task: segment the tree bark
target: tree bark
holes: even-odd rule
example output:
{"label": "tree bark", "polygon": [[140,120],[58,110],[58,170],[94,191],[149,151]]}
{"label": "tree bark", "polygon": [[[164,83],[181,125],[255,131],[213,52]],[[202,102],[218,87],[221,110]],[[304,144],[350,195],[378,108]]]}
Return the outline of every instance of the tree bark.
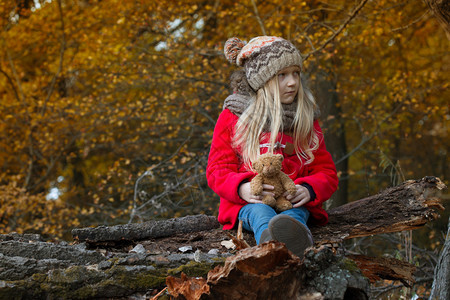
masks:
{"label": "tree bark", "polygon": [[101,226],[93,228],[72,229],[72,233],[74,240],[81,242],[85,242],[89,244],[110,243],[119,243],[166,237],[181,233],[186,233],[214,229],[220,227],[216,217],[203,215],[195,215],[165,220],[153,221],[142,223],[135,223],[123,225],[109,226]]}
{"label": "tree bark", "polygon": [[317,77],[314,90],[321,113],[321,120],[323,123],[323,128],[325,137],[326,147],[332,155],[333,159],[336,164],[336,168],[340,176],[339,185],[339,189],[333,194],[332,198],[331,207],[337,207],[346,204],[348,201],[348,182],[347,178],[348,174],[348,158],[342,159],[347,153],[344,125],[341,115],[341,110],[338,105],[339,101],[338,94],[336,91],[336,83],[331,80],[324,71],[317,71],[316,73]]}
{"label": "tree bark", "polygon": [[397,232],[416,229],[439,217],[437,210],[445,210],[438,197],[439,192],[446,187],[439,178],[433,177],[426,177],[420,180],[409,180],[398,186],[390,188],[377,194],[333,209],[328,211],[329,217],[329,222],[326,226],[320,227],[311,227],[311,231],[317,245],[331,243],[339,243],[346,239],[367,236],[376,234]]}
{"label": "tree bark", "polygon": [[416,270],[416,267],[410,263],[393,258],[386,258],[370,257],[363,255],[347,255],[346,257],[356,262],[357,266],[368,279],[372,282],[376,282],[383,279],[390,280],[397,280],[401,281],[404,285],[410,287],[413,282],[415,281],[413,275]]}
{"label": "tree bark", "polygon": [[219,266],[209,272],[206,280],[199,280],[182,275],[180,279],[169,276],[166,280],[169,293],[177,299],[293,299],[347,299],[362,300],[368,299],[369,284],[366,278],[359,272],[353,269],[352,264],[342,257],[334,255],[331,250],[325,247],[307,250],[303,261],[288,251],[284,244],[275,241],[271,241],[252,248],[247,248],[240,251],[235,255],[227,258],[223,266]]}
{"label": "tree bark", "polygon": [[432,288],[429,299],[435,300],[442,299],[450,299],[450,218],[449,216],[448,229],[446,239],[443,247],[435,270],[435,274],[433,283]]}

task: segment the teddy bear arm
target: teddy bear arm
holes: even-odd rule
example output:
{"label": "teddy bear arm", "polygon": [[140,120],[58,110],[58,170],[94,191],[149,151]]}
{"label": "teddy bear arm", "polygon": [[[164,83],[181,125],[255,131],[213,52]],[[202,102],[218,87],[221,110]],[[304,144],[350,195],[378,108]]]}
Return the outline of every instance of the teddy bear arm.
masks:
{"label": "teddy bear arm", "polygon": [[263,177],[259,174],[258,174],[251,180],[250,185],[251,191],[253,195],[259,195],[262,193],[263,189]]}
{"label": "teddy bear arm", "polygon": [[294,195],[296,192],[296,188],[295,184],[292,179],[288,177],[289,176],[284,173],[280,173],[280,179],[285,190],[287,191],[292,195]]}

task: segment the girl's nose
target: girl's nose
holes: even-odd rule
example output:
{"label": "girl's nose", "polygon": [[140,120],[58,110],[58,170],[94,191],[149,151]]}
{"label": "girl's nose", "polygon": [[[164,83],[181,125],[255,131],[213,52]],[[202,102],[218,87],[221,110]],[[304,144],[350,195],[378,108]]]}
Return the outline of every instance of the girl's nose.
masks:
{"label": "girl's nose", "polygon": [[288,77],[288,81],[287,82],[288,86],[294,86],[296,83],[296,81],[293,75],[294,74],[290,74]]}

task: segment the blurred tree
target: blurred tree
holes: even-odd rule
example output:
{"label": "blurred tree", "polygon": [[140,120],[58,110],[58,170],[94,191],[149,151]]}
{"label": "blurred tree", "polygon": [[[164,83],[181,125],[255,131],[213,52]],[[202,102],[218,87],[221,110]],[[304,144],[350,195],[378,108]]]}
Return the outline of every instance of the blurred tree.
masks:
{"label": "blurred tree", "polygon": [[[300,48],[306,57],[305,68],[322,108],[321,122],[326,130],[328,147],[338,165],[342,189],[333,197],[337,204],[360,198],[389,185],[391,180],[380,165],[380,150],[395,163],[399,162],[406,178],[416,178],[431,174],[447,179],[448,120],[448,42],[442,29],[425,4],[394,1],[363,1],[357,4],[342,0],[328,1],[271,0],[265,1],[210,1],[200,0],[178,1],[128,1],[108,0],[60,1],[23,1],[24,6],[10,0],[0,4],[0,150],[0,184],[3,192],[18,189],[39,203],[59,203],[55,213],[65,217],[68,210],[76,223],[63,222],[51,233],[78,225],[110,224],[199,213],[216,214],[218,199],[207,187],[204,174],[212,131],[228,90],[228,77],[235,68],[222,57],[222,46],[228,37],[237,36],[244,39],[263,34],[284,36]],[[27,205],[29,218],[12,218],[10,213],[14,197],[6,198],[0,209],[3,224],[15,223],[14,228],[33,230],[28,225],[33,217],[45,224],[51,224],[50,215],[34,214],[32,205]],[[58,200],[45,200],[51,187],[59,191]],[[6,224],[4,231],[13,228]]]}

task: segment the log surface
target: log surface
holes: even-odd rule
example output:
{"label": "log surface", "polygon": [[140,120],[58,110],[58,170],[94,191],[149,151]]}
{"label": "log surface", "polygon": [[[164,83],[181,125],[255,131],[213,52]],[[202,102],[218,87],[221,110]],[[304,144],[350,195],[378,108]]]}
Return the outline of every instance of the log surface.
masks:
{"label": "log surface", "polygon": [[136,223],[112,226],[101,226],[93,228],[80,228],[72,230],[73,239],[79,242],[95,243],[112,242],[136,241],[161,238],[181,233],[187,233],[214,229],[220,226],[215,216],[195,215],[193,216],[189,216],[164,220],[151,221],[142,223]]}
{"label": "log surface", "polygon": [[419,180],[409,180],[398,186],[387,189],[375,195],[356,201],[347,204],[328,211],[329,217],[329,222],[326,226],[320,227],[311,227],[311,231],[317,244],[339,243],[346,239],[367,236],[384,233],[397,232],[416,229],[439,217],[438,210],[444,209],[438,196],[439,192],[446,187],[439,178],[433,177],[426,177]]}

